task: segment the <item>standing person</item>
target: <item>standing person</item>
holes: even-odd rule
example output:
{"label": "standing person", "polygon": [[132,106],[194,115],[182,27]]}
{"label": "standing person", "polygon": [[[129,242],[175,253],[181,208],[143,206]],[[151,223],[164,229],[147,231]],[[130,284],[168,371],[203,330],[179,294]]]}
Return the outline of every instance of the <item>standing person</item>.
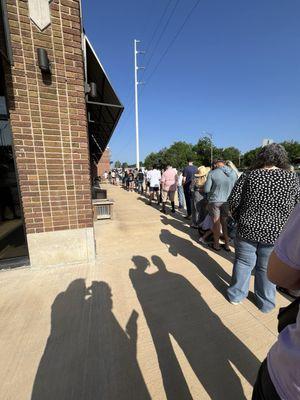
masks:
{"label": "standing person", "polygon": [[152,167],[149,167],[149,170],[147,170],[146,175],[146,195],[149,190],[149,196],[150,194],[150,178],[152,170]]}
{"label": "standing person", "polygon": [[171,202],[172,209],[171,212],[175,214],[175,193],[177,189],[177,182],[178,178],[176,169],[172,168],[172,166],[168,165],[166,170],[163,172],[161,180],[162,186],[162,212],[166,214],[166,202],[168,198]]}
{"label": "standing person", "polygon": [[193,165],[193,162],[191,158],[188,158],[188,166],[186,166],[183,170],[183,186],[186,204],[187,212],[186,219],[190,219],[192,211],[191,210],[191,183],[194,177],[194,175],[197,171],[197,167]]}
{"label": "standing person", "polygon": [[227,201],[237,179],[236,173],[230,168],[226,166],[224,160],[217,160],[216,164],[216,168],[209,173],[205,184],[204,191],[208,197],[208,211],[213,220],[213,231],[214,241],[212,248],[217,251],[221,250],[219,241],[221,232],[221,225],[225,243],[224,249],[229,252],[231,251],[229,247],[229,239],[227,226],[227,222],[229,214],[229,209]]}
{"label": "standing person", "polygon": [[138,192],[139,194],[143,194],[144,190],[143,183],[144,185],[144,174],[141,169],[140,169],[137,175],[138,188]]}
{"label": "standing person", "polygon": [[128,170],[125,170],[124,180],[125,182],[125,187],[128,192],[129,190],[129,174]]}
{"label": "standing person", "polygon": [[191,200],[192,218],[192,222],[191,227],[197,229],[199,228],[199,224],[202,222],[206,215],[206,207],[207,203],[206,196],[204,192],[204,186],[206,182],[207,176],[211,168],[207,168],[204,166],[200,166],[197,172],[192,180],[191,185]]}
{"label": "standing person", "polygon": [[235,242],[235,258],[231,283],[227,292],[229,300],[232,304],[239,304],[248,295],[251,273],[254,268],[255,275],[255,285],[254,289],[256,303],[261,312],[270,312],[275,306],[275,296],[276,290],[275,285],[267,279],[267,263],[275,243],[284,225],[287,221],[293,209],[300,198],[299,180],[295,174],[289,171],[289,165],[287,151],[280,145],[275,143],[266,146],[261,149],[253,166],[249,173],[244,173],[239,179],[228,200],[229,206],[237,222],[237,236]]}
{"label": "standing person", "polygon": [[115,185],[116,183],[116,174],[115,170],[112,170],[111,175],[112,180],[112,184]]}
{"label": "standing person", "polygon": [[107,171],[105,171],[103,175],[104,181],[106,183],[107,183],[108,175]]}
{"label": "standing person", "polygon": [[129,187],[129,191],[131,191],[131,193],[134,189],[134,174],[132,170],[130,168],[128,176]]}
{"label": "standing person", "polygon": [[157,169],[156,166],[153,166],[153,168],[150,172],[149,170],[150,188],[150,192],[149,205],[151,205],[154,198],[154,192],[156,195],[158,205],[160,202],[159,198],[160,194],[160,188],[161,174],[160,170]]}
{"label": "standing person", "polygon": [[[295,400],[300,399],[300,314],[299,310],[295,321],[291,320],[289,324],[281,330],[277,341],[270,350],[266,359],[261,365],[254,388],[252,400]],[[274,250],[269,261],[267,273],[268,277],[273,283],[288,289],[300,289],[300,205],[298,204],[295,208],[278,240],[276,241]]]}
{"label": "standing person", "polygon": [[177,208],[181,209],[184,208],[184,199],[183,182],[183,175],[182,170],[179,170],[177,176],[178,174],[177,183],[178,199],[179,207]]}

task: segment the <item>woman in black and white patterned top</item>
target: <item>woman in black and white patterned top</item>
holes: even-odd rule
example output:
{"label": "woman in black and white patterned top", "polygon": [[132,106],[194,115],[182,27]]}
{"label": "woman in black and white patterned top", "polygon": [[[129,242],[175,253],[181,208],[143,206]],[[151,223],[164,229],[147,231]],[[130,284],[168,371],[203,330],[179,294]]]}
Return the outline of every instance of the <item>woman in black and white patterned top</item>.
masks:
{"label": "woman in black and white patterned top", "polygon": [[290,171],[287,153],[281,145],[271,144],[263,148],[258,155],[253,169],[241,176],[233,189],[228,201],[231,211],[237,222],[237,236],[235,246],[235,259],[231,284],[228,290],[228,296],[231,304],[238,304],[248,295],[251,272],[255,268],[255,295],[257,306],[263,312],[270,312],[275,306],[275,299],[276,287],[268,280],[266,271],[269,257],[280,233],[296,204],[300,199],[300,188],[298,176]]}

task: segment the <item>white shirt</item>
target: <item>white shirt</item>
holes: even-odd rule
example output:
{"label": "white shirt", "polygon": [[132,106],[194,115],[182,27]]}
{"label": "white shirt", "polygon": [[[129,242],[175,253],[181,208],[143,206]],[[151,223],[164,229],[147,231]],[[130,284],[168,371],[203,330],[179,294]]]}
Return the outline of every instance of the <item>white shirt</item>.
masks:
{"label": "white shirt", "polygon": [[182,186],[183,176],[183,175],[181,172],[178,176],[178,183],[177,181],[178,186]]}
{"label": "white shirt", "polygon": [[161,176],[161,172],[159,170],[155,169],[154,169],[150,171],[148,176],[150,183],[150,187],[159,187],[160,185]]}

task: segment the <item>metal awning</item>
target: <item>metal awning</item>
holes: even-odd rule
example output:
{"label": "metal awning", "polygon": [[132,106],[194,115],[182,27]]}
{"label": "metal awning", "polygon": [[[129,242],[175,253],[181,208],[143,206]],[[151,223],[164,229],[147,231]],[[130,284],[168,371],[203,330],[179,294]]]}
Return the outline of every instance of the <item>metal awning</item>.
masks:
{"label": "metal awning", "polygon": [[0,0],[0,56],[10,64],[12,64],[13,61],[12,56],[12,52],[8,22],[7,11],[6,1],[4,0]]}
{"label": "metal awning", "polygon": [[117,96],[108,78],[106,73],[91,44],[87,37],[84,35],[85,69],[87,92],[92,83],[95,84],[96,89],[93,98],[89,92],[86,96],[88,119],[88,126],[89,132],[90,148],[92,159],[96,162],[98,162],[105,150],[117,124],[124,108]]}

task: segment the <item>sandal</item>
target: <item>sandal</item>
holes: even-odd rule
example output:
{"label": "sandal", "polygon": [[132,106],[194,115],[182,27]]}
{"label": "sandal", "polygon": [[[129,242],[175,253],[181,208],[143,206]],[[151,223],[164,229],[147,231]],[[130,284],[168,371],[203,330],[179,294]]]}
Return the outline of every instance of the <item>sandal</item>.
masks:
{"label": "sandal", "polygon": [[227,248],[225,244],[222,244],[221,246],[225,251],[229,253],[230,251],[231,253],[231,250],[228,246]]}
{"label": "sandal", "polygon": [[215,251],[219,251],[222,249],[220,248],[215,248],[215,247],[213,243],[209,244],[209,247]]}

